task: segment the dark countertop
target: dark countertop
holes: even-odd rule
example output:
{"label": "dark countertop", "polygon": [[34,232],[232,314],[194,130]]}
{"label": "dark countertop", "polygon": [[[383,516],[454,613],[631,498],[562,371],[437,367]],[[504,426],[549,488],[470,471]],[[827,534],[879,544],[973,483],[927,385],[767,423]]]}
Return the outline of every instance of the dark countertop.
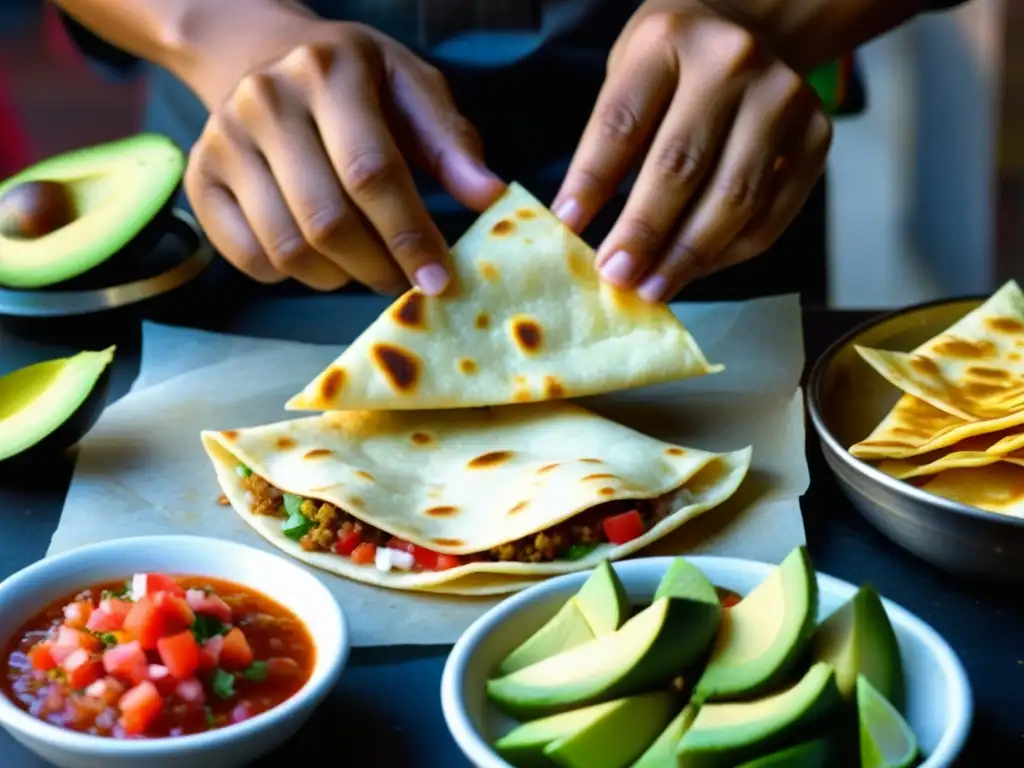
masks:
{"label": "dark countertop", "polygon": [[[1024,604],[1019,591],[1007,587],[970,583],[939,571],[892,545],[859,517],[840,492],[822,458],[816,437],[808,424],[808,450],[812,483],[802,505],[811,555],[818,570],[855,583],[870,581],[885,595],[930,623],[957,650],[969,674],[976,701],[975,725],[962,765],[973,767],[1024,766]],[[260,762],[267,766],[313,759],[332,745],[345,765],[459,768],[467,764],[447,732],[440,709],[439,684],[448,646],[404,647],[356,649],[337,689],[312,720],[284,749]],[[348,341],[383,309],[384,300],[363,296],[263,299],[202,325],[226,332],[325,343]],[[15,487],[0,480],[0,512],[5,522],[0,541],[0,579],[44,556],[60,515],[72,468],[70,460],[37,476],[30,487]],[[0,326],[0,374],[33,362],[115,342],[120,346],[110,398],[121,397],[137,374],[140,334],[138,321],[124,317],[97,325],[77,322],[48,328],[45,343],[30,340],[15,328]],[[808,311],[804,320],[807,360],[812,363],[833,340],[874,313],[866,312]],[[13,768],[45,765],[0,731],[0,767]]]}

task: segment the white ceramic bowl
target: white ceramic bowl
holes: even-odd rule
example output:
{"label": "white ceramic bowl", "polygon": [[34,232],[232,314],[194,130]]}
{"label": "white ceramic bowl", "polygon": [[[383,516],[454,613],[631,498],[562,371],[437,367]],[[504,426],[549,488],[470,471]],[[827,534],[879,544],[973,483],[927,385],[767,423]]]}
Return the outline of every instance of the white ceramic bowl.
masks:
{"label": "white ceramic bowl", "polygon": [[[480,618],[459,639],[446,662],[441,689],[443,714],[453,737],[469,760],[480,768],[512,768],[490,748],[490,743],[508,731],[514,723],[487,702],[484,684],[502,659],[551,617],[580,588],[590,573],[585,571],[548,580],[507,599]],[[885,600],[885,606],[896,633],[902,652],[906,685],[906,716],[927,758],[920,768],[946,768],[953,765],[969,733],[973,709],[972,696],[964,669],[953,650],[932,628],[899,606]],[[745,595],[766,577],[774,566],[749,560],[699,556],[688,558],[716,585]],[[634,603],[650,602],[673,557],[654,557],[619,562],[613,566]],[[820,617],[827,615],[856,593],[856,586],[819,573]]]}
{"label": "white ceramic bowl", "polygon": [[48,605],[83,587],[144,572],[207,576],[228,580],[260,592],[290,609],[304,623],[316,647],[315,665],[306,686],[285,702],[242,723],[195,735],[144,740],[121,740],[78,733],[40,721],[0,694],[0,723],[18,742],[59,768],[168,768],[185,765],[191,768],[227,768],[248,763],[281,744],[299,729],[335,684],[349,655],[349,635],[341,609],[326,588],[302,566],[280,557],[234,543],[192,536],[158,536],[120,539],[89,546],[37,562],[0,583],[0,642],[6,643],[20,627]]}

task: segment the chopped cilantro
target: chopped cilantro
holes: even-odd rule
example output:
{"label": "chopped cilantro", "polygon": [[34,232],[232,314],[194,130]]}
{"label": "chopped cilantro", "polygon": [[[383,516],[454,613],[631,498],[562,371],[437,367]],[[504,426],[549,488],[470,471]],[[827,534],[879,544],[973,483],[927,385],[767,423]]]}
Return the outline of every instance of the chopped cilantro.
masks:
{"label": "chopped cilantro", "polygon": [[286,512],[289,516],[301,515],[301,507],[303,500],[301,496],[284,492],[283,497],[283,501]]}
{"label": "chopped cilantro", "polygon": [[217,723],[217,719],[212,710],[210,706],[204,706],[204,718],[206,727],[211,729],[216,727]]}
{"label": "chopped cilantro", "polygon": [[591,542],[587,543],[579,542],[572,545],[563,553],[562,558],[569,560],[577,560],[589,554],[597,547],[597,542]]}
{"label": "chopped cilantro", "polygon": [[267,677],[267,663],[264,661],[254,661],[249,667],[244,670],[243,675],[247,680],[254,682],[264,682]]}
{"label": "chopped cilantro", "polygon": [[245,464],[239,463],[236,468],[236,471],[239,476],[246,478],[252,475],[252,470],[247,466]]}
{"label": "chopped cilantro", "polygon": [[47,671],[47,677],[52,681],[62,683],[66,682],[66,676],[64,670],[60,666]]}
{"label": "chopped cilantro", "polygon": [[212,674],[211,683],[215,695],[223,699],[231,699],[235,694],[235,679],[233,675],[219,667],[215,667]]}
{"label": "chopped cilantro", "polygon": [[300,540],[313,526],[313,522],[299,512],[291,515],[282,523],[281,528],[282,533],[287,537],[295,541]]}
{"label": "chopped cilantro", "polygon": [[131,593],[132,587],[132,580],[128,579],[120,590],[101,590],[101,600],[110,599],[128,599]]}
{"label": "chopped cilantro", "polygon": [[230,630],[230,626],[213,617],[203,614],[196,614],[193,622],[190,628],[196,640],[200,644],[215,636],[227,634]]}
{"label": "chopped cilantro", "polygon": [[99,639],[105,648],[107,648],[118,645],[118,639],[116,635],[112,633],[94,632],[92,634]]}

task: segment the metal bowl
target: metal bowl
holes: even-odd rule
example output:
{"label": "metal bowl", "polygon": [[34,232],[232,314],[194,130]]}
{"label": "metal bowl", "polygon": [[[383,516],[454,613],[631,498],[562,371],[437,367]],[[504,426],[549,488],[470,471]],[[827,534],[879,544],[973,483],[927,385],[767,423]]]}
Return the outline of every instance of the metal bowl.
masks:
{"label": "metal bowl", "polygon": [[923,304],[895,312],[859,326],[830,346],[812,368],[808,390],[808,408],[813,425],[820,438],[823,454],[845,495],[859,512],[884,535],[907,550],[947,571],[1005,581],[1024,582],[1024,520],[985,511],[934,495],[892,477],[849,454],[848,448],[868,435],[877,426],[902,394],[867,364],[854,349],[854,344],[898,351],[910,351],[940,333],[983,302],[985,298],[963,298]]}

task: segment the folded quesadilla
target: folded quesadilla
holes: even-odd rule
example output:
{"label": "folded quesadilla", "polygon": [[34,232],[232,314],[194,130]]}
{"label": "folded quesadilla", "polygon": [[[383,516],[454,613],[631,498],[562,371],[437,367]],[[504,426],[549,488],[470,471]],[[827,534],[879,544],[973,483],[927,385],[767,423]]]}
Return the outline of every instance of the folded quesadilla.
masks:
{"label": "folded quesadilla", "polygon": [[718,372],[723,366],[709,364],[695,340],[665,305],[642,302],[633,292],[616,290],[598,280],[593,250],[520,186],[513,183],[503,197],[483,213],[452,249],[453,283],[442,297],[429,297],[414,289],[402,296],[306,388],[287,403],[287,410],[426,410],[545,401],[606,392]]}
{"label": "folded quesadilla", "polygon": [[751,449],[714,453],[663,443],[564,401],[467,410],[374,412],[342,411],[245,429],[201,433],[224,494],[236,511],[268,541],[306,563],[349,578],[386,587],[472,594],[512,591],[530,583],[529,578],[587,569],[602,559],[621,559],[667,534],[687,520],[724,502],[736,491],[749,469]]}

